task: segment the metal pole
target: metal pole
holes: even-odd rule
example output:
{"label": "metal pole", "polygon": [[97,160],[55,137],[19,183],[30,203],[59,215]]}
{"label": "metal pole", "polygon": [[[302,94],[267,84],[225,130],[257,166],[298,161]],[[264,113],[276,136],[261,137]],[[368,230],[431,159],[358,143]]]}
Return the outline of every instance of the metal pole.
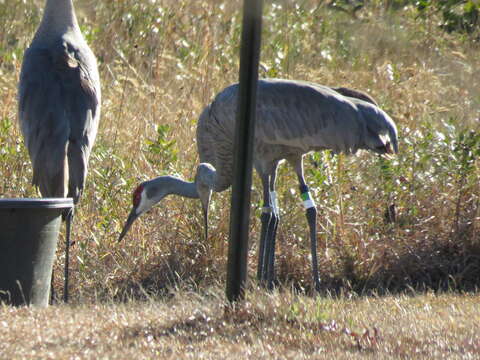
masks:
{"label": "metal pole", "polygon": [[252,180],[252,161],[255,123],[256,103],[256,96],[258,77],[258,68],[260,53],[261,27],[263,0],[244,0],[240,60],[239,87],[235,133],[234,163],[230,223],[230,235],[227,270],[227,284],[226,291],[227,299],[232,302],[244,298],[244,287],[247,276],[247,261],[251,186]]}

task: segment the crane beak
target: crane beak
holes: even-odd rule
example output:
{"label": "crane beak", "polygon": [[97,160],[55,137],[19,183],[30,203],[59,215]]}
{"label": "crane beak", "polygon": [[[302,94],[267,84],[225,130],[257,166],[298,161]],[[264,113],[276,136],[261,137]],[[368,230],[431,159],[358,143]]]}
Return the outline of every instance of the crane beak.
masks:
{"label": "crane beak", "polygon": [[392,143],[388,141],[387,141],[385,145],[385,152],[382,154],[380,156],[388,160],[390,160],[394,159],[394,155],[398,152],[397,151],[394,144],[392,147]]}
{"label": "crane beak", "polygon": [[197,184],[197,190],[202,205],[202,209],[204,217],[205,235],[205,239],[208,239],[208,210],[211,197],[212,193],[212,189],[209,188],[205,186],[201,186]]}
{"label": "crane beak", "polygon": [[131,226],[138,216],[136,212],[136,208],[134,207],[131,211],[128,217],[120,235],[118,239],[118,242],[120,242],[124,237],[130,228]]}
{"label": "crane beak", "polygon": [[204,222],[205,236],[205,240],[208,240],[208,203],[206,207],[202,206],[203,208]]}

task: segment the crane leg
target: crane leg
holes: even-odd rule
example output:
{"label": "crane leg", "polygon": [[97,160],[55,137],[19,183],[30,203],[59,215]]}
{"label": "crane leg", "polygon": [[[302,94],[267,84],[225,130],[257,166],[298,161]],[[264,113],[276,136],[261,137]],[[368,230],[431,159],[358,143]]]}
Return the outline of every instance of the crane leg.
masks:
{"label": "crane leg", "polygon": [[270,186],[270,177],[268,173],[259,172],[262,181],[263,191],[263,205],[261,217],[261,228],[258,259],[257,276],[258,281],[262,283],[266,280],[267,262],[268,234],[273,214],[273,207],[272,201],[269,190]]}
{"label": "crane leg", "polygon": [[49,304],[52,305],[54,304],[56,296],[56,294],[54,286],[54,271],[52,268],[52,272],[50,286],[50,299]]}
{"label": "crane leg", "polygon": [[73,207],[68,213],[66,216],[66,240],[65,257],[64,280],[64,286],[63,299],[65,303],[68,303],[69,297],[68,289],[69,281],[69,255],[70,243],[71,225],[73,218]]}
{"label": "crane leg", "polygon": [[317,211],[315,207],[313,207],[306,210],[306,214],[307,220],[309,224],[311,241],[312,266],[313,278],[316,292],[320,292],[320,282],[318,270],[317,247],[316,221]]}
{"label": "crane leg", "polygon": [[268,282],[267,283],[268,288],[272,288],[273,284],[274,270],[274,259],[275,237],[279,219],[279,213],[275,189],[276,171],[279,162],[270,163],[269,171],[263,173],[259,171],[262,180],[263,190],[263,201],[264,205],[261,217],[261,229],[259,249],[259,255],[257,273],[257,279],[262,283]]}
{"label": "crane leg", "polygon": [[262,211],[261,218],[261,230],[259,247],[258,260],[257,275],[257,279],[261,282],[265,280],[266,258],[266,242],[267,234],[269,226],[272,216],[272,208],[268,207],[264,204]]}
{"label": "crane leg", "polygon": [[315,289],[318,293],[320,290],[320,281],[318,271],[317,244],[317,239],[316,222],[317,212],[315,204],[312,199],[307,186],[304,184],[300,185],[300,189],[304,206],[306,209],[306,216],[310,232],[311,246],[312,270]]}
{"label": "crane leg", "polygon": [[273,289],[273,286],[275,274],[275,269],[274,265],[275,261],[275,255],[276,235],[279,219],[278,210],[278,206],[274,202],[273,209],[272,218],[269,225],[267,235],[267,245],[265,258],[267,262],[267,265],[265,271],[266,275],[267,287],[269,289]]}
{"label": "crane leg", "polygon": [[271,207],[264,207],[261,217],[262,225],[259,252],[259,259],[257,273],[258,280],[262,282],[267,282],[267,286],[270,290],[273,286],[274,272],[274,266],[276,231],[278,226],[279,218],[277,214],[278,210],[275,206]]}
{"label": "crane leg", "polygon": [[317,235],[316,222],[317,212],[315,204],[309,192],[308,186],[306,184],[303,173],[303,162],[302,157],[293,157],[288,159],[294,168],[298,178],[299,184],[299,188],[305,209],[306,209],[306,216],[310,232],[312,266],[313,279],[315,288],[316,291],[320,291],[320,280],[318,272],[317,243]]}

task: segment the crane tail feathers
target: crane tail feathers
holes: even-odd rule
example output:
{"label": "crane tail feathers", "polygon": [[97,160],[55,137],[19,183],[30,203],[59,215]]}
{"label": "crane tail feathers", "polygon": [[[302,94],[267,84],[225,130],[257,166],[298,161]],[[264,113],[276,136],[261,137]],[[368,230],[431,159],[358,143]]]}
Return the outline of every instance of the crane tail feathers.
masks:
{"label": "crane tail feathers", "polygon": [[69,179],[68,196],[73,198],[76,205],[80,197],[83,190],[87,174],[87,170],[89,154],[89,150],[87,146],[83,145],[76,141],[71,140],[68,145],[68,153],[69,173]]}

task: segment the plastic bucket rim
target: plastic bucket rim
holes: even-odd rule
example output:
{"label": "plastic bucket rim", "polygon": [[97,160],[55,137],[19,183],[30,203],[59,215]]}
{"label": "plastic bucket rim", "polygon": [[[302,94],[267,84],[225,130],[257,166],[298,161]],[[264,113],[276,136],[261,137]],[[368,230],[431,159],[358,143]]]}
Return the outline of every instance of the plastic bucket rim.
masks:
{"label": "plastic bucket rim", "polygon": [[2,198],[0,201],[0,209],[10,209],[14,208],[18,209],[25,208],[40,208],[38,209],[47,208],[55,208],[62,209],[73,208],[74,204],[72,198]]}

